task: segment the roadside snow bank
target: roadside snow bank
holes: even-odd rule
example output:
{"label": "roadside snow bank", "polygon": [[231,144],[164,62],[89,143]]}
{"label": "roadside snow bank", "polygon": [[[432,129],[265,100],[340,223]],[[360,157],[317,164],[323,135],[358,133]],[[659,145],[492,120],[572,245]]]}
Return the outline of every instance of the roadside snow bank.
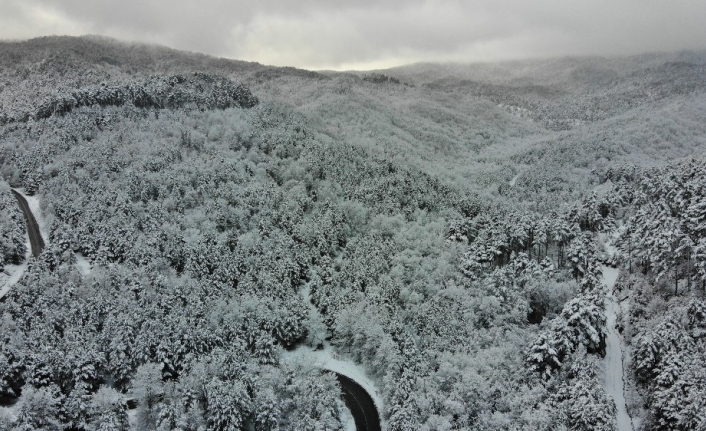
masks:
{"label": "roadside snow bank", "polygon": [[[617,410],[617,431],[633,431],[634,429],[632,421],[627,411],[626,405],[623,372],[623,353],[622,340],[617,328],[617,317],[620,311],[620,305],[612,292],[620,270],[606,266],[602,266],[603,282],[607,288],[605,300],[606,314],[606,345],[604,389],[614,400]],[[610,241],[604,241],[605,250],[610,256],[614,256],[617,250],[611,241],[618,237],[619,232],[615,232]]]}
{"label": "roadside snow bank", "polygon": [[[21,278],[27,268],[27,261],[31,252],[28,251],[25,256],[25,260],[22,264],[18,265],[5,265],[5,270],[8,274],[2,273],[0,280],[1,285],[2,283],[2,288],[0,288],[0,298],[4,297],[13,285],[15,285]],[[27,238],[27,250],[29,250],[29,241]]]}

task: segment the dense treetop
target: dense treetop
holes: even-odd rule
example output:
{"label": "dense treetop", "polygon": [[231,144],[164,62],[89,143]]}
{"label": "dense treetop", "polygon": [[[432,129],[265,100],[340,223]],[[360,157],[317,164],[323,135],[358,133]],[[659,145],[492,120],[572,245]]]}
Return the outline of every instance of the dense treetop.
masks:
{"label": "dense treetop", "polygon": [[[140,429],[341,429],[342,406],[335,377],[304,363],[283,360],[285,349],[314,348],[329,337],[340,357],[362,365],[380,389],[388,429],[615,429],[615,406],[602,388],[599,361],[605,353],[605,312],[601,265],[608,262],[599,237],[621,228],[619,264],[644,271],[620,282],[654,302],[663,279],[679,290],[668,305],[641,305],[635,312],[635,379],[649,399],[650,423],[665,429],[686,429],[699,422],[700,377],[703,303],[689,297],[703,278],[703,158],[655,169],[649,166],[704,149],[702,54],[631,59],[548,63],[557,69],[551,79],[538,80],[547,66],[504,64],[491,73],[481,67],[455,68],[432,83],[427,77],[438,72],[424,65],[363,75],[276,68],[94,38],[45,38],[0,47],[0,170],[3,181],[39,197],[48,234],[47,248],[0,305],[3,322],[0,349],[0,398],[14,404],[12,416],[0,412],[0,425],[25,429],[122,429],[129,423]],[[5,184],[0,189],[2,257],[8,264],[23,256],[23,220]],[[673,400],[684,386],[690,388],[688,412],[673,408]],[[654,329],[647,322],[662,308],[669,311]],[[88,259],[91,272],[79,271],[78,259]],[[665,342],[667,333],[678,335],[674,347]],[[671,352],[683,352],[684,363],[671,358]],[[689,322],[674,316],[687,309]]]}

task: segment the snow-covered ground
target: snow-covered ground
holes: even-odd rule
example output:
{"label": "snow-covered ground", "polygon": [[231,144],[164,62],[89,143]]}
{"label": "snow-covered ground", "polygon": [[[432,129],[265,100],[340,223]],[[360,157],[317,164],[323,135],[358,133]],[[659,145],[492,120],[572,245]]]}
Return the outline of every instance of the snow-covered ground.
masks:
{"label": "snow-covered ground", "polygon": [[131,430],[137,429],[137,424],[138,426],[137,419],[137,409],[132,409],[127,411],[128,419],[128,424]]}
{"label": "snow-covered ground", "polygon": [[[286,362],[312,364],[316,367],[321,369],[335,372],[345,376],[353,380],[361,386],[371,397],[378,411],[384,429],[384,422],[382,418],[383,406],[381,395],[375,384],[367,375],[364,367],[342,357],[336,352],[334,346],[324,339],[323,343],[323,349],[317,350],[305,344],[300,345],[295,349],[291,351],[284,351],[281,356],[281,361]],[[352,414],[346,407],[341,419],[344,423],[344,430],[355,430],[355,425]],[[315,307],[311,302],[309,286],[308,284],[302,289],[302,295],[309,306],[317,316],[321,317]]]}
{"label": "snow-covered ground", "polygon": [[[617,317],[620,312],[620,304],[612,292],[619,273],[618,269],[606,266],[602,266],[603,282],[607,287],[605,302],[606,310],[606,345],[604,389],[614,400],[617,410],[618,431],[634,431],[633,422],[627,412],[625,396],[623,372],[623,355],[622,340],[617,328]],[[606,251],[611,257],[617,251],[610,241],[604,243]]]}
{"label": "snow-covered ground", "polygon": [[[7,272],[0,275],[0,285],[2,286],[0,289],[0,298],[4,297],[11,287],[17,283],[21,278],[25,271],[27,267],[27,259],[29,258],[30,252],[28,251],[25,256],[25,260],[22,264],[18,265],[5,265],[4,271]],[[29,241],[27,238],[27,250],[29,250]]]}
{"label": "snow-covered ground", "polygon": [[76,261],[77,259],[76,266],[79,272],[83,275],[87,275],[91,273],[92,269],[92,264],[80,253],[75,253]]}
{"label": "snow-covered ground", "polygon": [[618,431],[633,431],[633,427],[631,419],[627,412],[624,390],[622,351],[622,341],[616,327],[616,321],[619,310],[619,304],[612,292],[613,287],[618,276],[618,269],[607,267],[603,267],[603,272],[604,282],[608,287],[608,292],[606,296],[606,333],[605,380],[604,384],[606,392],[614,399],[617,409]]}

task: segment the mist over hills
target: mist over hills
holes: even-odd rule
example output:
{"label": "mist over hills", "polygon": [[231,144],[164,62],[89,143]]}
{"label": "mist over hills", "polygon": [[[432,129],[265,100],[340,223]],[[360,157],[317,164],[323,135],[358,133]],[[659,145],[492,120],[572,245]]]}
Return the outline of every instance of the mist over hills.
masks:
{"label": "mist over hills", "polygon": [[[384,429],[622,430],[621,409],[631,416],[637,429],[706,429],[703,284],[706,279],[706,161],[706,52],[663,53],[621,58],[569,58],[481,64],[419,64],[368,72],[311,71],[217,58],[159,47],[90,36],[40,38],[22,42],[0,42],[0,269],[23,271],[0,303],[3,325],[0,352],[0,429],[342,429],[349,417],[331,363],[355,367],[358,380],[372,387]],[[25,257],[23,219],[9,188],[36,196],[47,247],[37,259]],[[606,391],[604,357],[617,357],[626,384],[618,400]],[[612,318],[622,330],[619,347],[609,344]]]}
{"label": "mist over hills", "polygon": [[[413,65],[380,72],[400,80],[402,85],[378,85],[361,79],[365,73],[310,72],[291,68],[278,68],[175,51],[162,47],[123,43],[99,37],[70,38],[54,37],[3,45],[3,59],[14,59],[13,50],[23,53],[19,62],[6,63],[5,73],[23,74],[27,77],[3,92],[4,109],[44,97],[46,92],[61,91],[137,74],[171,74],[198,71],[220,74],[259,90],[273,101],[295,106],[313,122],[320,121],[327,132],[340,138],[332,127],[331,115],[344,120],[343,128],[367,145],[422,158],[421,165],[446,170],[452,165],[466,165],[472,168],[452,174],[460,182],[488,169],[504,170],[504,181],[516,176],[516,168],[477,166],[477,159],[496,159],[499,152],[528,152],[527,143],[539,141],[540,150],[533,145],[531,151],[551,152],[558,142],[583,142],[572,147],[594,146],[607,140],[611,148],[594,150],[603,157],[621,157],[633,162],[689,156],[703,141],[703,131],[695,124],[703,115],[702,97],[705,54],[701,52],[645,55],[627,58],[581,58],[470,65]],[[674,151],[653,151],[653,147],[673,144],[664,128],[688,134]],[[623,128],[612,124],[631,122],[629,136],[606,136],[606,129],[620,134]],[[91,70],[79,77],[64,77],[66,70]],[[370,130],[390,129],[371,138]],[[598,160],[583,161],[583,156],[574,156],[580,163],[593,163]],[[349,118],[369,110],[364,119]],[[672,112],[677,99],[680,106],[678,114]],[[493,144],[503,140],[502,149]],[[35,72],[43,79],[32,79]],[[601,122],[613,123],[605,128]]]}

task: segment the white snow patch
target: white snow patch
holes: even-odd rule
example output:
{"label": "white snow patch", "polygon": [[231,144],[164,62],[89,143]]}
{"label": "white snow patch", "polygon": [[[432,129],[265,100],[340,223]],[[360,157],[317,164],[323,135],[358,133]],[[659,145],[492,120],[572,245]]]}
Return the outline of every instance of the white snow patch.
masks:
{"label": "white snow patch", "polygon": [[305,302],[310,309],[313,309],[318,315],[318,311],[311,302],[310,283],[306,283],[303,288],[301,292],[303,298]]}
{"label": "white snow patch", "polygon": [[518,178],[519,178],[520,174],[518,173],[509,181],[509,185],[512,187],[514,187]]}
{"label": "white snow patch", "polygon": [[137,429],[137,409],[131,409],[127,411],[128,420],[128,424],[131,430]]}
{"label": "white snow patch", "polygon": [[612,291],[619,274],[619,270],[618,269],[606,266],[602,266],[603,282],[608,288],[609,295],[612,295]]}
{"label": "white snow patch", "polygon": [[79,272],[83,275],[89,275],[92,271],[92,264],[80,253],[74,253],[77,261],[76,266]]}
{"label": "white snow patch", "polygon": [[617,413],[618,431],[633,431],[633,426],[632,421],[627,412],[624,390],[622,351],[622,340],[616,328],[616,320],[620,305],[613,294],[613,288],[619,273],[618,269],[603,266],[603,280],[608,289],[605,300],[606,310],[606,341],[605,374],[604,387],[608,395],[612,397],[616,405]]}
{"label": "white snow patch", "polygon": [[642,430],[643,419],[641,418],[636,417],[633,421],[635,430]]}
{"label": "white snow patch", "polygon": [[25,262],[19,265],[6,265],[5,270],[9,274],[9,276],[3,272],[2,277],[5,279],[0,279],[0,283],[2,283],[2,288],[0,288],[0,298],[4,297],[13,285],[15,285],[21,278],[27,268],[27,258],[25,258]]}
{"label": "white snow patch", "polygon": [[[10,423],[16,421],[19,415],[18,409],[19,403],[15,403],[15,405],[9,406],[0,406],[0,419],[7,419]],[[2,421],[0,420],[0,424]]]}
{"label": "white snow patch", "polygon": [[607,180],[606,182],[598,185],[593,188],[593,191],[596,192],[596,193],[598,197],[602,197],[604,196],[613,189],[613,184],[611,180]]}

